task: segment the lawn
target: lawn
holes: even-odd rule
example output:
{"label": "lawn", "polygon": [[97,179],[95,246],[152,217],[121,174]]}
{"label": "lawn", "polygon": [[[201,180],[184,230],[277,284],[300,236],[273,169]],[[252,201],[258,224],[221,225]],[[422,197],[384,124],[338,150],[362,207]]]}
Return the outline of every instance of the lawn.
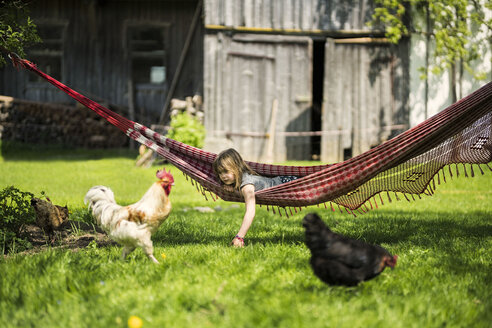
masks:
{"label": "lawn", "polygon": [[[0,322],[2,327],[126,327],[131,315],[141,318],[144,327],[490,327],[492,314],[492,172],[472,178],[456,178],[438,187],[435,195],[410,203],[405,200],[385,205],[379,209],[356,217],[316,207],[309,208],[290,218],[280,217],[261,207],[246,239],[247,247],[233,250],[228,244],[237,231],[242,219],[243,204],[206,201],[176,168],[168,165],[176,180],[171,195],[174,211],[153,238],[158,265],[151,263],[140,250],[133,252],[125,262],[120,259],[121,248],[117,246],[98,247],[94,244],[76,251],[54,247],[40,253],[13,254],[0,258]],[[134,166],[136,152],[96,150],[92,151],[5,147],[0,162],[0,190],[11,185],[39,196],[43,190],[55,204],[68,205],[73,219],[88,219],[87,211],[83,203],[84,194],[92,185],[106,185],[112,188],[119,204],[129,204],[138,200],[154,180],[157,167],[145,169]],[[400,257],[395,270],[386,270],[379,277],[351,288],[327,286],[314,276],[308,262],[310,254],[303,241],[302,216],[309,211],[316,211],[337,232],[383,246]],[[220,211],[204,214],[193,209],[198,206],[221,207]]]}

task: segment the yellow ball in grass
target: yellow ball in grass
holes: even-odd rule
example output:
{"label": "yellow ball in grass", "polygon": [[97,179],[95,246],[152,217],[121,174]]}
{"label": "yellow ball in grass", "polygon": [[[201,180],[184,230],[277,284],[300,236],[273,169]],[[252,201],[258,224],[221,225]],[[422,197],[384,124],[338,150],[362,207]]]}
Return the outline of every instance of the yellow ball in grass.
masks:
{"label": "yellow ball in grass", "polygon": [[139,317],[135,316],[130,316],[130,318],[128,320],[128,327],[131,328],[141,328],[143,326],[143,322]]}
{"label": "yellow ball in grass", "polygon": [[162,259],[165,259],[166,258],[166,254],[164,253],[161,254]]}

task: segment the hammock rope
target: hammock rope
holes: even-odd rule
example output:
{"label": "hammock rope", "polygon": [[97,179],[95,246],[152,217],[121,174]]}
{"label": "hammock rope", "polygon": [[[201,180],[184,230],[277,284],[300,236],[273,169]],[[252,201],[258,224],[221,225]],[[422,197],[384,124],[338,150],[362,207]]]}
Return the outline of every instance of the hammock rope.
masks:
{"label": "hammock rope", "polygon": [[[284,184],[256,192],[256,204],[271,206],[274,212],[276,207],[281,216],[280,208],[288,217],[287,206],[296,210],[306,206],[330,203],[331,210],[335,211],[334,202],[342,212],[342,207],[349,213],[355,215],[354,211],[364,213],[372,209],[384,204],[382,193],[391,202],[390,192],[399,201],[398,192],[408,201],[416,195],[420,198],[421,194],[432,195],[436,188],[435,179],[440,184],[440,174],[446,182],[445,165],[449,167],[449,176],[453,177],[450,164],[455,164],[456,175],[459,175],[458,164],[462,163],[465,176],[469,176],[465,164],[469,164],[470,175],[474,176],[473,164],[484,174],[481,164],[492,170],[488,163],[492,161],[492,81],[476,91],[411,129],[364,153],[340,163],[312,166],[293,166],[275,165],[252,162],[247,162],[258,174],[266,176],[295,175],[301,178]],[[32,62],[13,56],[12,60],[15,66],[24,68],[35,73],[85,106],[104,118],[134,140],[148,147],[182,171],[206,198],[207,191],[213,200],[219,197],[226,201],[243,202],[242,196],[237,192],[226,192],[215,176],[212,167],[216,154],[193,147],[168,138],[138,123],[128,119],[89,99],[41,71]]]}

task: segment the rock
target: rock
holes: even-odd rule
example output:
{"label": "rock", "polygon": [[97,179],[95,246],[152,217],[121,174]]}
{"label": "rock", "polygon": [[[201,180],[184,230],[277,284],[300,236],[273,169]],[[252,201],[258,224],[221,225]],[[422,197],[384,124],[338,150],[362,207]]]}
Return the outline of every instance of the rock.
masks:
{"label": "rock", "polygon": [[215,212],[214,209],[213,209],[209,207],[194,207],[194,211],[195,210],[202,213],[213,213]]}

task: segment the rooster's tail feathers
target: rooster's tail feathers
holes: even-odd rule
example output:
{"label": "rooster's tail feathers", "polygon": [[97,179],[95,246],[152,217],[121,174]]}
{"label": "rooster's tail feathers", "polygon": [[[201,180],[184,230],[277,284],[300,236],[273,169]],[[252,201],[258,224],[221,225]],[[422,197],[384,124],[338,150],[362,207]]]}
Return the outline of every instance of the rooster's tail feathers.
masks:
{"label": "rooster's tail feathers", "polygon": [[93,208],[96,203],[100,201],[112,203],[116,203],[114,196],[114,194],[110,188],[109,187],[101,186],[94,186],[87,192],[84,199],[84,204],[88,205],[89,209]]}
{"label": "rooster's tail feathers", "polygon": [[106,230],[113,224],[115,220],[119,220],[117,213],[120,213],[121,206],[117,204],[114,198],[114,194],[110,188],[103,186],[93,186],[87,193],[84,199],[84,203],[87,204],[89,209],[92,210],[92,215],[96,220],[99,226]]}

